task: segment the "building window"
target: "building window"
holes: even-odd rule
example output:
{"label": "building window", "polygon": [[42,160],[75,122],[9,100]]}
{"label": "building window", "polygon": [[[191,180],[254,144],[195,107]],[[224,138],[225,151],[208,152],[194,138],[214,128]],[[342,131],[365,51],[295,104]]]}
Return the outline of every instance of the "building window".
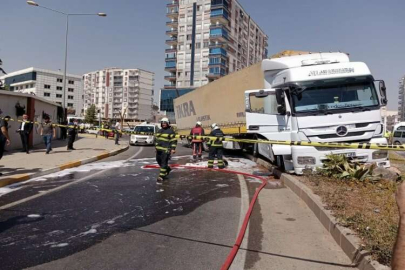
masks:
{"label": "building window", "polygon": [[56,89],[61,91],[63,88],[61,86],[57,86]]}
{"label": "building window", "polygon": [[30,88],[33,88],[34,86],[34,84],[30,84]]}
{"label": "building window", "polygon": [[192,35],[187,35],[187,40],[191,40],[192,39]]}
{"label": "building window", "polygon": [[59,78],[57,78],[57,82],[62,83],[63,81],[63,79]]}
{"label": "building window", "polygon": [[68,96],[68,100],[69,99],[73,100],[74,98],[74,96]]}
{"label": "building window", "polygon": [[50,89],[52,87],[49,85],[45,84],[44,87],[46,89]]}
{"label": "building window", "polygon": [[74,81],[73,80],[69,80],[68,83],[70,84],[74,84]]}
{"label": "building window", "polygon": [[68,108],[69,107],[73,107],[73,103],[67,103]]}
{"label": "building window", "polygon": [[72,88],[68,88],[68,92],[74,92],[74,89]]}
{"label": "building window", "polygon": [[195,46],[196,49],[200,49],[201,47],[201,43],[196,43]]}
{"label": "building window", "polygon": [[50,97],[52,95],[50,93],[44,92],[44,97]]}
{"label": "building window", "polygon": [[56,94],[56,98],[62,98],[62,94]]}

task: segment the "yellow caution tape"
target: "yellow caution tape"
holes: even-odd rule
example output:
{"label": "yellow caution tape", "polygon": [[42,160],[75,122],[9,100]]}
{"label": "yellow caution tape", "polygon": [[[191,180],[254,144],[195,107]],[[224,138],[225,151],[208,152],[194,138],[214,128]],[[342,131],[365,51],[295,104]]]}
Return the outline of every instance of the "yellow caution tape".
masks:
{"label": "yellow caution tape", "polygon": [[[279,145],[302,146],[322,147],[333,148],[358,149],[388,150],[401,151],[405,151],[405,145],[395,145],[375,143],[360,143],[338,142],[320,142],[298,141],[263,140],[243,139],[238,139],[226,137],[200,136],[184,135],[160,134],[136,132],[123,131],[119,130],[118,132],[123,134],[142,135],[146,136],[165,137],[171,139],[177,138],[178,139],[213,141],[221,142],[226,141],[244,143],[254,144],[258,143]],[[61,127],[80,128],[76,126],[61,125],[57,124],[52,124],[54,126]],[[113,132],[117,132],[117,130],[107,129],[93,129],[94,130]],[[25,122],[20,120],[15,120],[9,117],[8,121],[12,121]],[[41,123],[37,122],[25,121],[27,123],[31,123],[40,125]],[[0,118],[1,120],[6,118]]]}

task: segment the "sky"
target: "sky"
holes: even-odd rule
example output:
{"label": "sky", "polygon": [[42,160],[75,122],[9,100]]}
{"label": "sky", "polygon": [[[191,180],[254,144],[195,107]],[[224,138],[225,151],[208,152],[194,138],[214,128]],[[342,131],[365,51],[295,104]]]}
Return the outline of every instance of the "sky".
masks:
{"label": "sky", "polygon": [[[389,101],[388,109],[397,110],[399,80],[405,75],[405,0],[398,0],[238,0],[269,37],[269,55],[285,50],[320,51],[340,51],[349,53],[352,61],[366,62],[376,79],[386,80]],[[155,92],[165,84],[164,55],[167,28],[165,22],[169,20],[165,15],[167,0],[38,0],[38,4],[69,13],[107,13],[107,17],[89,16],[80,16],[72,17],[69,24],[68,73],[80,74],[108,67],[139,68],[155,72]],[[0,57],[3,61],[3,69],[9,72],[33,66],[44,69],[63,70],[64,60],[65,16],[27,5],[25,0],[0,0]]]}

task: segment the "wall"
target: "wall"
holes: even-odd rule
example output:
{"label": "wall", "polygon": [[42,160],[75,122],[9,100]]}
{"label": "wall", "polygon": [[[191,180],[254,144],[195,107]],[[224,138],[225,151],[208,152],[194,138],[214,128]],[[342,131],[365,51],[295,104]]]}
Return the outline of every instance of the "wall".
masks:
{"label": "wall", "polygon": [[[25,106],[27,111],[28,99],[30,98],[34,99],[33,103],[34,107],[34,115],[30,115],[30,120],[33,120],[41,122],[42,120],[42,112],[48,113],[55,124],[57,121],[57,105],[49,103],[45,101],[35,98],[35,96],[0,91],[0,108],[2,112],[1,117],[4,117],[8,115],[12,118],[17,120],[15,106],[18,101],[22,107]],[[11,145],[7,146],[7,150],[21,149],[22,147],[20,136],[16,131],[19,127],[20,123],[19,122],[9,121],[9,133],[11,141]],[[33,145],[36,145],[42,143],[42,137],[39,135],[40,133],[38,126],[34,126],[32,134],[33,138]],[[17,119],[21,120],[22,116]],[[59,136],[59,129],[57,129],[58,133]]]}
{"label": "wall", "polygon": [[195,126],[196,121],[201,121],[205,127],[215,122],[220,125],[246,121],[245,116],[244,92],[247,90],[260,89],[264,88],[264,80],[263,73],[261,69],[261,62],[254,65],[226,76],[199,88],[189,93],[174,99],[174,106],[176,117],[176,121],[178,129],[187,129]]}

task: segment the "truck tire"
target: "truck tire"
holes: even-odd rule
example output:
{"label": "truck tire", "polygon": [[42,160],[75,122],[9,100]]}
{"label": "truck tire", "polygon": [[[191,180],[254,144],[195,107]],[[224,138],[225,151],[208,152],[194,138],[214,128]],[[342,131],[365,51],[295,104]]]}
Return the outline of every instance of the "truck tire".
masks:
{"label": "truck tire", "polygon": [[[253,146],[252,153],[255,158],[258,158],[260,156],[258,143],[254,143]],[[255,140],[258,140],[258,137],[256,136],[255,135],[253,139]]]}
{"label": "truck tire", "polygon": [[276,165],[280,171],[284,171],[285,169],[284,164],[284,160],[283,156],[279,155],[277,156],[276,157]]}
{"label": "truck tire", "polygon": [[401,145],[402,144],[398,141],[394,141],[396,142],[393,144],[397,145]]}

